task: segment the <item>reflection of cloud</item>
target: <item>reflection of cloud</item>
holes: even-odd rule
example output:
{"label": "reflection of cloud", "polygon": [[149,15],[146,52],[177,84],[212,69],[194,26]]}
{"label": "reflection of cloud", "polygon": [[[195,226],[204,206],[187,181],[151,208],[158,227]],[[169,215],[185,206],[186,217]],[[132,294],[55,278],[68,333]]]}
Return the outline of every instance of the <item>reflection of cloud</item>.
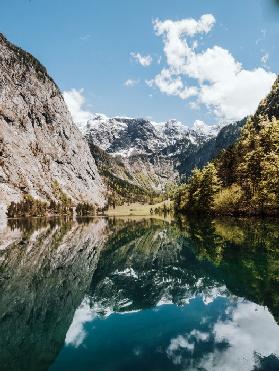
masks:
{"label": "reflection of cloud", "polygon": [[142,354],[143,353],[141,347],[138,346],[134,348],[133,351],[133,352],[136,357],[140,357]]}
{"label": "reflection of cloud", "polygon": [[180,335],[175,338],[171,340],[170,344],[167,349],[167,354],[169,358],[171,358],[174,364],[181,364],[182,360],[182,355],[180,351],[182,350],[186,350],[190,352],[193,352],[195,347],[194,343],[190,343],[187,336],[184,336]]}
{"label": "reflection of cloud", "polygon": [[[229,306],[226,312],[227,319],[218,319],[212,328],[209,321],[207,332],[203,332],[196,329],[185,335],[180,335],[172,339],[166,351],[168,356],[174,364],[178,364],[187,365],[187,369],[202,369],[216,371],[254,370],[257,365],[259,358],[264,358],[273,355],[279,358],[279,328],[273,317],[267,309],[253,303],[244,301],[239,301],[237,305]],[[214,349],[206,354],[199,352],[199,347],[200,343],[208,343],[208,349]],[[193,353],[196,349],[196,354],[203,354],[200,359],[189,358],[187,352]]]}
{"label": "reflection of cloud", "polygon": [[84,300],[80,306],[76,311],[71,325],[66,335],[66,337],[65,341],[66,345],[71,345],[75,347],[79,347],[83,342],[86,337],[86,332],[84,328],[85,324],[92,321],[96,316],[96,312],[90,308],[89,302],[88,299],[84,299]]}
{"label": "reflection of cloud", "polygon": [[186,334],[185,336],[181,335],[179,335],[175,338],[171,340],[170,344],[167,349],[167,353],[168,357],[172,360],[174,364],[181,364],[182,362],[183,357],[181,353],[181,351],[185,350],[189,352],[194,353],[193,352],[195,348],[195,343],[200,342],[204,342],[208,340],[210,336],[210,334],[195,329],[190,332],[190,334]]}
{"label": "reflection of cloud", "polygon": [[191,336],[197,340],[198,341],[207,341],[209,338],[209,333],[202,332],[198,330],[197,331],[196,329],[191,331],[190,336]]}
{"label": "reflection of cloud", "polygon": [[224,352],[215,354],[215,368],[208,364],[209,369],[220,370],[250,370],[254,369],[255,363],[255,353],[263,357],[267,357],[272,354],[279,356],[279,328],[271,314],[265,308],[252,303],[243,302],[238,304],[232,313],[232,319],[226,322],[218,321],[214,327],[215,339],[216,342],[225,342],[230,345]]}

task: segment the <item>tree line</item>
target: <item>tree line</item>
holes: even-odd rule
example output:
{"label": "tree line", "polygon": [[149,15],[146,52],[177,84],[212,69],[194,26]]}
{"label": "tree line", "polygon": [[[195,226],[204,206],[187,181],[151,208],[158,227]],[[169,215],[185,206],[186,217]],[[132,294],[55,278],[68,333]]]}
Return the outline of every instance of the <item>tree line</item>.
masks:
{"label": "tree line", "polygon": [[242,130],[240,138],[236,143],[220,153],[218,157],[201,169],[194,169],[187,183],[180,186],[174,197],[174,207],[177,212],[188,213],[199,213],[229,215],[262,215],[279,216],[279,210],[279,94],[279,79],[277,79],[270,94],[261,104],[256,114],[248,119]]}

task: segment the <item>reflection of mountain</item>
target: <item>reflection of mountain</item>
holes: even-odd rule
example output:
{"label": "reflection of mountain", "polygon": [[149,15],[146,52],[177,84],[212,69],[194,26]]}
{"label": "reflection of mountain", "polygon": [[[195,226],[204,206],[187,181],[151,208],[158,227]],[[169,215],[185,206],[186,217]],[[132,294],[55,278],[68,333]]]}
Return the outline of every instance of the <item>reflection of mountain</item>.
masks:
{"label": "reflection of mountain", "polygon": [[1,235],[5,240],[5,249],[0,251],[0,288],[1,292],[0,301],[0,358],[1,370],[47,370],[50,364],[54,360],[64,341],[66,333],[71,323],[76,307],[80,304],[89,285],[98,260],[99,252],[105,238],[106,221],[102,219],[92,224],[82,225],[63,222],[59,224],[46,222],[43,227],[32,232],[30,227],[22,232],[18,229],[2,231]]}
{"label": "reflection of mountain", "polygon": [[122,228],[110,238],[101,255],[100,260],[91,285],[92,302],[99,302],[100,312],[136,310],[157,305],[158,303],[169,302],[180,304],[199,294],[203,295],[205,301],[210,301],[213,297],[224,293],[228,294],[227,288],[232,294],[246,298],[259,304],[268,306],[278,320],[279,310],[278,282],[279,272],[279,251],[276,251],[277,228],[276,224],[269,222],[242,221],[238,222],[231,220],[199,223],[195,222],[188,223],[184,221],[181,226],[165,224],[154,222],[144,222]]}
{"label": "reflection of mountain", "polygon": [[[278,323],[279,312],[278,281],[279,274],[278,227],[274,222],[221,220],[205,221],[184,220],[171,224],[162,221],[150,220],[133,221],[99,219],[81,223],[49,221],[41,222],[34,218],[35,224],[15,222],[10,228],[0,231],[0,358],[1,370],[46,370],[59,353],[59,360],[67,352],[83,350],[80,345],[90,340],[95,343],[94,354],[104,353],[106,357],[110,347],[118,348],[114,341],[115,332],[119,333],[119,347],[122,330],[129,335],[131,320],[135,329],[143,327],[143,337],[148,326],[156,325],[146,339],[156,343],[157,336],[162,336],[167,350],[166,357],[173,362],[183,358],[188,348],[194,349],[193,343],[211,341],[209,337],[196,331],[206,332],[216,337],[214,343],[221,347],[226,343],[231,344],[232,361],[239,350],[238,342],[248,332],[252,351],[257,348],[262,355],[269,355],[271,350],[278,354],[277,344],[272,348],[271,340],[267,350],[261,348],[264,341],[253,347],[253,328],[258,335],[262,329],[254,324],[265,320],[265,328],[272,327],[273,335],[277,334],[277,326],[264,306],[268,307]],[[142,322],[132,315],[106,316],[106,321],[96,321],[98,338],[91,330],[91,323],[97,314],[105,315],[112,312],[130,312],[153,307],[163,303],[185,304],[193,298],[188,306],[161,306],[155,310],[137,313],[148,322]],[[113,325],[112,343],[101,342],[103,331],[102,323]],[[213,316],[207,325],[202,322],[209,314]],[[168,325],[166,334],[155,330]],[[199,367],[209,368],[210,363],[201,363]],[[105,338],[109,337],[111,328],[107,327]],[[159,353],[158,362],[165,361]],[[136,337],[134,346],[142,339]],[[231,338],[234,330],[237,338]],[[129,324],[125,329],[126,320]]]}

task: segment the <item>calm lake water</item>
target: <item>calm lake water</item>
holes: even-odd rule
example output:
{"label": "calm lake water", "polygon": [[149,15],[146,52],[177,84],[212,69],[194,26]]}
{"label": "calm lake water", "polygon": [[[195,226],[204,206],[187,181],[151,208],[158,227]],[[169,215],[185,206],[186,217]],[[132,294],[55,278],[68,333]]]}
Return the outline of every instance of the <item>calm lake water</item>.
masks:
{"label": "calm lake water", "polygon": [[86,219],[74,222],[63,220],[38,220],[14,221],[0,231],[0,370],[52,371],[71,370],[83,371],[202,370],[235,371],[256,370],[279,370],[279,230],[277,221],[237,220],[232,219],[212,220],[182,220],[171,223],[153,219],[113,219],[97,218],[92,220]]}

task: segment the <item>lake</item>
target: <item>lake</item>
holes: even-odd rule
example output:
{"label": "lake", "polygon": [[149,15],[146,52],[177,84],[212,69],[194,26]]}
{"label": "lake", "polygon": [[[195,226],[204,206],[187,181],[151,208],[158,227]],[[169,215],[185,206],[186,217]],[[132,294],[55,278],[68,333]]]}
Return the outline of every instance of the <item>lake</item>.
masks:
{"label": "lake", "polygon": [[79,220],[47,219],[11,220],[0,232],[0,370],[52,371],[71,370],[122,371],[163,370],[237,370],[279,370],[279,235],[278,222],[273,220],[239,219],[182,219],[175,221],[138,218],[96,218]]}

